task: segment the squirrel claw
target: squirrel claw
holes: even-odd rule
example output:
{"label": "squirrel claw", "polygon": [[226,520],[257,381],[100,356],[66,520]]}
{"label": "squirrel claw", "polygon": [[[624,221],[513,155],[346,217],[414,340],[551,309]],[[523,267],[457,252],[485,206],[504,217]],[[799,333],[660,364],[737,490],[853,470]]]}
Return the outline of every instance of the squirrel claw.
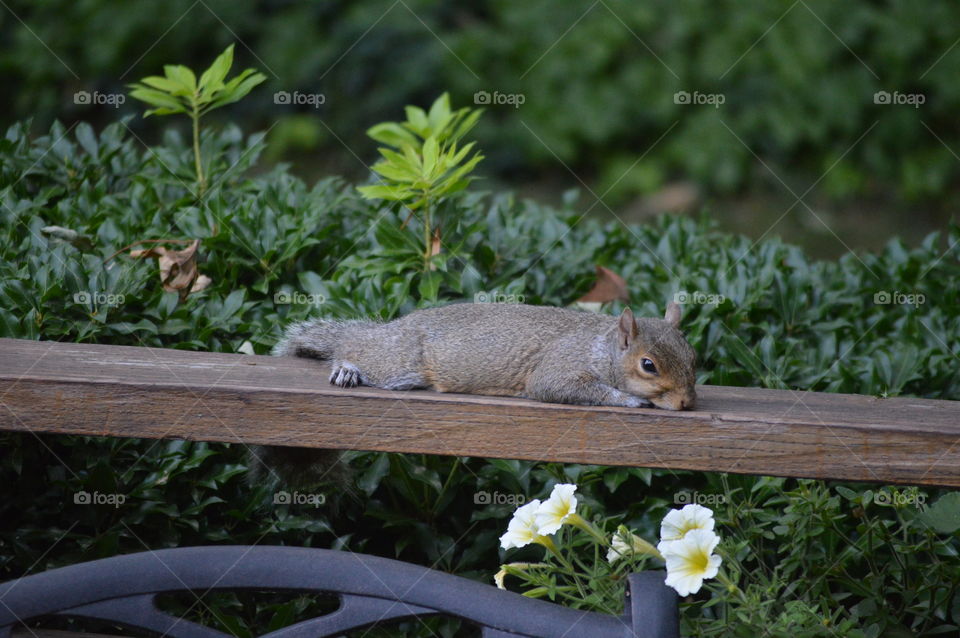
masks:
{"label": "squirrel claw", "polygon": [[340,387],[357,387],[361,382],[359,369],[348,363],[343,363],[333,367],[329,380],[330,384],[336,385]]}
{"label": "squirrel claw", "polygon": [[652,408],[656,407],[652,402],[647,399],[639,397],[631,396],[625,403],[625,407],[638,408]]}

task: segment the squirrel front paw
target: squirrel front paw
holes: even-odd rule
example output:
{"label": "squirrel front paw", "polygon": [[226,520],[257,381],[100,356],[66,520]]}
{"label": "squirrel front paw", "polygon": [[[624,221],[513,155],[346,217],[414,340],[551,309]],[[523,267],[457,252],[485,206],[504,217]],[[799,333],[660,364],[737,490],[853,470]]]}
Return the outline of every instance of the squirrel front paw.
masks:
{"label": "squirrel front paw", "polygon": [[609,392],[607,405],[632,408],[650,408],[655,405],[647,399],[614,389]]}
{"label": "squirrel front paw", "polygon": [[628,396],[625,401],[624,406],[634,408],[651,408],[655,407],[653,403],[646,399],[634,396]]}
{"label": "squirrel front paw", "polygon": [[355,387],[361,384],[361,374],[359,369],[354,365],[348,362],[343,362],[333,365],[331,374],[329,380],[331,384],[341,387]]}

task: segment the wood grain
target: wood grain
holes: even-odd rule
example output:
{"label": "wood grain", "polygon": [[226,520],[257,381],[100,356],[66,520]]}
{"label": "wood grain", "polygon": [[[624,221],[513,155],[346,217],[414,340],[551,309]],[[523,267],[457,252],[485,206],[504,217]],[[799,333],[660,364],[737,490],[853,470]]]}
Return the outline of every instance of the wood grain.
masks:
{"label": "wood grain", "polygon": [[960,402],[713,386],[698,386],[698,409],[691,412],[545,404],[528,400],[425,392],[393,392],[370,388],[340,389],[327,384],[328,367],[318,361],[158,349],[0,339],[0,429],[67,434],[194,440],[506,458],[960,487]]}

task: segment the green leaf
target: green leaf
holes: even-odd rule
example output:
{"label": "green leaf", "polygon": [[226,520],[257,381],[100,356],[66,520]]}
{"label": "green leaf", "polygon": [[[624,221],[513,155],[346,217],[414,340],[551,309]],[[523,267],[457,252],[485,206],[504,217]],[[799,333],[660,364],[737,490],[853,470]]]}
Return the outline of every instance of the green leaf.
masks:
{"label": "green leaf", "polygon": [[484,156],[478,153],[452,173],[448,179],[453,180],[457,180],[473,170],[484,158]]}
{"label": "green leaf", "polygon": [[406,146],[402,148],[404,156],[411,167],[412,167],[420,174],[422,174],[422,157],[414,147]]}
{"label": "green leaf", "polygon": [[955,491],[945,494],[918,516],[919,520],[942,534],[952,534],[960,529],[960,492]]}
{"label": "green leaf", "polygon": [[367,199],[384,199],[392,201],[403,201],[415,194],[409,189],[395,186],[379,185],[357,187],[357,190]]}
{"label": "green leaf", "polygon": [[406,183],[416,181],[421,176],[413,171],[406,166],[399,166],[390,162],[379,162],[372,167],[373,171],[389,179]]}
{"label": "green leaf", "polygon": [[449,94],[445,91],[441,96],[437,98],[431,106],[427,118],[429,128],[434,136],[444,129],[452,118],[450,106]]}
{"label": "green leaf", "polygon": [[402,167],[408,170],[413,174],[419,174],[419,164],[415,164],[411,163],[410,158],[403,154],[397,152],[388,148],[381,147],[378,150],[386,161],[398,167]]}
{"label": "green leaf", "polygon": [[379,222],[374,229],[374,234],[378,243],[385,248],[400,251],[406,251],[417,248],[417,244],[411,234],[401,229],[395,224],[388,220],[384,219]]}
{"label": "green leaf", "polygon": [[228,82],[214,100],[208,103],[203,110],[203,114],[224,105],[236,102],[243,98],[254,88],[266,80],[266,76],[252,69],[246,69],[240,74]]}
{"label": "green leaf", "polygon": [[187,112],[185,106],[177,99],[161,91],[155,89],[151,89],[140,85],[131,85],[135,88],[130,92],[130,96],[156,107],[166,109],[170,112]]}
{"label": "green leaf", "polygon": [[409,145],[414,147],[419,146],[419,142],[416,136],[408,130],[393,122],[384,122],[376,125],[367,130],[367,135],[376,141],[397,148]]}
{"label": "green leaf", "polygon": [[435,271],[428,271],[421,274],[418,290],[421,298],[432,301],[436,301],[438,296],[440,285],[442,281],[442,273]]}
{"label": "green leaf", "polygon": [[628,468],[619,467],[605,471],[603,475],[603,481],[607,488],[611,493],[615,493],[621,484],[629,478]]}
{"label": "green leaf", "polygon": [[405,111],[407,118],[407,127],[422,137],[427,137],[430,132],[429,122],[425,113],[421,108],[414,106],[406,106]]}
{"label": "green leaf", "polygon": [[165,65],[164,70],[166,77],[188,91],[188,95],[194,93],[197,88],[196,77],[192,70],[185,66],[179,65]]}
{"label": "green leaf", "polygon": [[81,122],[76,126],[75,135],[77,140],[87,153],[94,158],[98,157],[99,146],[93,129],[87,122]]}
{"label": "green leaf", "polygon": [[431,135],[424,141],[422,154],[423,160],[423,166],[422,175],[429,176],[433,173],[434,169],[437,165],[440,150],[439,145],[435,136]]}
{"label": "green leaf", "polygon": [[861,494],[844,486],[837,485],[835,489],[836,489],[837,493],[844,497],[847,501],[860,502]]}
{"label": "green leaf", "polygon": [[234,315],[242,306],[245,296],[245,290],[240,288],[231,292],[224,301],[220,312],[217,319],[225,320]]}
{"label": "green leaf", "polygon": [[475,146],[475,142],[470,142],[457,151],[456,144],[451,145],[449,152],[451,154],[450,161],[450,165],[455,165],[462,161],[469,153],[471,149]]}
{"label": "green leaf", "polygon": [[141,79],[141,83],[147,86],[171,95],[184,96],[189,96],[191,93],[189,87],[177,81],[161,76],[149,76]]}
{"label": "green leaf", "polygon": [[201,92],[212,93],[222,88],[224,84],[224,80],[233,63],[233,57],[234,45],[230,44],[215,60],[211,65],[201,76],[199,86]]}
{"label": "green leaf", "polygon": [[180,113],[184,113],[188,111],[183,108],[157,108],[155,109],[151,109],[144,111],[144,116],[145,118],[152,115],[166,115]]}
{"label": "green leaf", "polygon": [[465,116],[461,122],[457,125],[455,130],[449,135],[449,140],[452,142],[457,142],[471,130],[474,128],[483,112],[483,109],[475,109]]}
{"label": "green leaf", "polygon": [[384,453],[377,453],[376,459],[370,466],[357,480],[357,486],[365,493],[369,496],[375,491],[384,477],[389,472],[390,466],[389,455]]}

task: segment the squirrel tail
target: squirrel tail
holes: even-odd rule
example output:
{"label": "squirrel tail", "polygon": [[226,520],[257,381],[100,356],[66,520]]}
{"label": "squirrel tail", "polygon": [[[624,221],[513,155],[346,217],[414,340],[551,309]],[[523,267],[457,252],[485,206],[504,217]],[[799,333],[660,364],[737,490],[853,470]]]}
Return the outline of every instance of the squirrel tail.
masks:
{"label": "squirrel tail", "polygon": [[271,353],[275,356],[292,356],[307,357],[325,360],[333,357],[335,347],[340,335],[343,322],[324,319],[317,319],[293,324],[288,327],[282,339],[276,343]]}

